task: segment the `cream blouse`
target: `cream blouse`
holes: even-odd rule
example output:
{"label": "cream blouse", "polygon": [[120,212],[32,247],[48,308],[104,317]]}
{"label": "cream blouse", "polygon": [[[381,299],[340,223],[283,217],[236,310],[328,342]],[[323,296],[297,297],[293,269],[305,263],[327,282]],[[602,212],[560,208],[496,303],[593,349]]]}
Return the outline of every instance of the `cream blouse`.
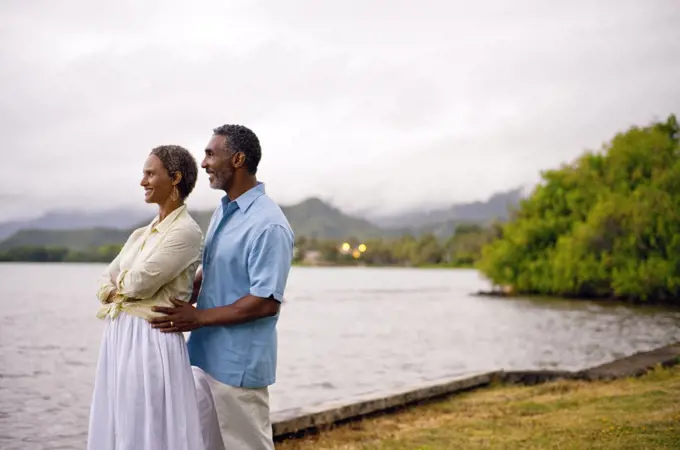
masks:
{"label": "cream blouse", "polygon": [[[96,315],[103,320],[107,316],[114,320],[121,311],[146,319],[163,315],[150,310],[154,306],[163,306],[172,307],[171,298],[187,301],[191,298],[194,277],[199,265],[203,243],[203,235],[201,229],[188,212],[185,204],[175,210],[160,222],[158,216],[147,226],[134,230],[120,252],[102,275],[97,295],[103,305]],[[114,290],[117,292],[110,303],[105,302]]]}

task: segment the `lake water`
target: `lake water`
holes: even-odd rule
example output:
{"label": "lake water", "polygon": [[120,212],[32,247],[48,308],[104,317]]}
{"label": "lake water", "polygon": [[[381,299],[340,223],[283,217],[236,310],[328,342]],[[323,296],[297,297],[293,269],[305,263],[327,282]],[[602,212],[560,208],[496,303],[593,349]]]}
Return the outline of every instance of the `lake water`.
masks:
{"label": "lake water", "polygon": [[[579,369],[680,340],[680,312],[582,302],[487,298],[468,295],[489,286],[473,270],[439,270],[356,268],[293,268],[279,324],[279,353],[278,382],[270,389],[273,412],[373,392],[418,385],[445,377],[498,369]],[[99,302],[94,298],[95,279],[105,266],[93,264],[0,264],[0,449],[78,449],[84,447],[93,377],[103,323],[94,317]]]}

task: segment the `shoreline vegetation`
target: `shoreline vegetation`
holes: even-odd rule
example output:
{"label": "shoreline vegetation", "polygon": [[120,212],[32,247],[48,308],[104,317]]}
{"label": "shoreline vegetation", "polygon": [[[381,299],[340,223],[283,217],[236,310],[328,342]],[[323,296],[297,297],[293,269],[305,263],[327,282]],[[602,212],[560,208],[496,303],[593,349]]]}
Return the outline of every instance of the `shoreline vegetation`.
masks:
{"label": "shoreline vegetation", "polygon": [[65,247],[41,246],[25,246],[15,247],[5,251],[0,252],[0,262],[26,262],[49,263],[109,263],[116,257],[123,245],[107,245],[91,249],[79,251],[75,251]]}
{"label": "shoreline vegetation", "polygon": [[[675,116],[671,115],[666,120],[643,127],[634,126],[618,134],[597,152],[586,152],[572,163],[542,173],[542,180],[530,195],[519,203],[505,222],[458,224],[449,237],[429,233],[365,239],[350,237],[345,240],[315,238],[302,235],[296,238],[294,264],[298,266],[346,266],[444,268],[476,268],[493,285],[492,290],[481,294],[497,296],[533,296],[680,305],[680,127]],[[0,261],[27,262],[110,262],[118,252],[121,246],[111,244],[79,251],[63,247],[21,246],[0,251]]]}
{"label": "shoreline vegetation", "polygon": [[499,236],[484,247],[476,266],[494,286],[502,286],[514,294],[569,298],[608,299],[644,303],[680,304],[680,127],[675,116],[671,115],[665,122],[657,122],[645,127],[633,127],[617,135],[598,152],[586,152],[573,163],[542,173],[543,180],[529,197],[522,201],[508,222],[502,225]]}
{"label": "shoreline vegetation", "polygon": [[564,380],[529,386],[501,384],[447,397],[437,401],[411,407],[393,413],[336,426],[319,434],[285,440],[276,444],[278,450],[334,449],[389,449],[393,450],[455,448],[473,449],[477,448],[570,449],[614,449],[679,448],[680,441],[680,365],[669,368],[656,368],[637,378],[627,378],[610,381],[588,381]]}
{"label": "shoreline vegetation", "polygon": [[[475,262],[481,255],[482,247],[493,239],[498,227],[484,227],[475,223],[457,226],[454,234],[447,239],[439,239],[433,234],[424,234],[420,236],[405,235],[399,238],[375,238],[362,241],[353,237],[344,240],[308,238],[304,236],[297,237],[295,243],[294,264],[300,266],[364,266],[387,267],[452,268],[473,268]],[[9,262],[110,262],[120,250],[121,245],[110,244],[82,250],[73,250],[66,247],[44,246],[20,246],[0,251],[0,261]]]}
{"label": "shoreline vegetation", "polygon": [[[10,253],[6,252],[0,254],[0,263],[108,263],[111,261],[108,257],[86,252],[80,252],[71,254],[68,249],[60,248],[30,247],[25,248],[21,248],[21,252],[27,252],[34,253],[30,256],[22,257],[17,257],[14,252]],[[383,268],[405,268],[428,269],[475,269],[474,264],[431,263],[433,264],[412,265],[404,264],[368,264],[359,262],[339,263],[324,262],[316,264],[312,264],[296,261],[291,265],[295,267],[326,267],[333,268],[356,267]],[[489,295],[495,295],[496,291],[488,291]],[[62,254],[66,256],[58,256]],[[487,291],[480,291],[482,293]]]}

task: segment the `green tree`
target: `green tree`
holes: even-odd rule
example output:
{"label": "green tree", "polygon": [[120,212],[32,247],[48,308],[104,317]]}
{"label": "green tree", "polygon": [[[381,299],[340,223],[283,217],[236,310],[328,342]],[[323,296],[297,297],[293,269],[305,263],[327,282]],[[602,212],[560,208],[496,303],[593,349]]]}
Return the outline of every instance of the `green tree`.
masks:
{"label": "green tree", "polygon": [[456,266],[471,266],[478,260],[481,255],[482,249],[488,242],[498,235],[498,226],[494,224],[490,227],[486,228],[478,224],[462,224],[457,227],[454,234],[448,239],[444,245],[445,261],[450,264]]}
{"label": "green tree", "polygon": [[412,250],[411,261],[416,265],[440,264],[444,258],[444,253],[443,248],[435,235],[431,233],[428,233],[421,236]]}
{"label": "green tree", "polygon": [[634,127],[618,135],[599,153],[587,153],[573,163],[543,174],[543,182],[520,206],[513,219],[502,227],[502,236],[484,248],[478,267],[494,284],[511,286],[517,292],[570,296],[621,298],[642,301],[678,301],[680,290],[680,173],[680,150],[677,119],[672,115],[666,122],[655,123],[647,127]]}

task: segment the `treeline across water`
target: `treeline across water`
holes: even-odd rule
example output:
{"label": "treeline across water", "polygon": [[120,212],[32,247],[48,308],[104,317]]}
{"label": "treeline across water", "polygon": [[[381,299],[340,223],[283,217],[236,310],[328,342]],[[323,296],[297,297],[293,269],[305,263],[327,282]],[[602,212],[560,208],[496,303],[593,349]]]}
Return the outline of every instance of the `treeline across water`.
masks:
{"label": "treeline across water", "polygon": [[345,241],[311,239],[302,236],[296,240],[296,248],[295,261],[299,263],[335,265],[406,266],[422,267],[427,266],[472,267],[481,256],[482,248],[500,234],[499,225],[485,227],[474,224],[464,224],[457,227],[454,234],[442,240],[431,233],[415,236],[408,234],[398,238],[376,238],[363,241],[356,238],[351,238]]}
{"label": "treeline across water", "polygon": [[119,252],[122,246],[112,244],[86,250],[73,250],[65,247],[27,246],[16,247],[0,252],[0,261],[7,262],[109,262],[113,260]]}
{"label": "treeline across water", "polygon": [[[296,238],[295,253],[295,264],[329,265],[432,266],[471,267],[481,255],[482,247],[491,240],[499,231],[498,226],[486,227],[472,224],[459,226],[456,230],[455,234],[445,239],[440,239],[431,234],[426,234],[419,236],[405,235],[400,238],[384,239],[377,238],[364,241],[354,238],[343,240],[328,239],[324,240],[302,237]],[[0,261],[11,262],[110,262],[120,250],[121,245],[106,245],[86,250],[76,251],[61,247],[23,246],[10,249],[0,253]]]}

